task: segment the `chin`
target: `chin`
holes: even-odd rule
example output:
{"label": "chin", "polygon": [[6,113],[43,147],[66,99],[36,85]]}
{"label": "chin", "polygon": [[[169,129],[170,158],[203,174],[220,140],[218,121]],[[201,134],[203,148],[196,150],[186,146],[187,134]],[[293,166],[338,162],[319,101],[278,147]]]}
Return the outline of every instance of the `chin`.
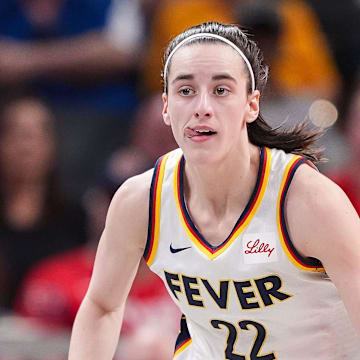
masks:
{"label": "chin", "polygon": [[198,166],[201,165],[213,165],[221,161],[222,158],[219,153],[220,152],[215,149],[205,148],[201,148],[197,149],[183,149],[184,154],[186,161],[187,161],[194,164]]}

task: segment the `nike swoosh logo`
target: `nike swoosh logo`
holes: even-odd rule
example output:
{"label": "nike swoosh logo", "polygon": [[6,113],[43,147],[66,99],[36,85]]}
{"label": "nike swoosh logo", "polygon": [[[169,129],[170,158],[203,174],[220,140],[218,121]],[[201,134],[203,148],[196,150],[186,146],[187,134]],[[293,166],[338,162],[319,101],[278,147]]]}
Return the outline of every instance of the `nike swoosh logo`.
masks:
{"label": "nike swoosh logo", "polygon": [[170,249],[171,253],[177,253],[187,249],[191,248],[191,246],[182,248],[174,248],[173,249],[172,244],[170,244]]}

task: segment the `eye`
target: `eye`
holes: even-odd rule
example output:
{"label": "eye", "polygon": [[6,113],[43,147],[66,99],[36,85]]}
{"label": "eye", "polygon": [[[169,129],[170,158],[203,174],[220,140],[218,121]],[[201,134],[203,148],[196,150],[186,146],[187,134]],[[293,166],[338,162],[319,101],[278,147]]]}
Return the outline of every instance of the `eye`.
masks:
{"label": "eye", "polygon": [[190,88],[182,88],[179,90],[179,94],[183,96],[187,96],[192,95],[196,92],[192,89]]}
{"label": "eye", "polygon": [[226,88],[222,87],[217,87],[215,90],[215,94],[219,96],[224,96],[228,94],[229,92],[230,91]]}

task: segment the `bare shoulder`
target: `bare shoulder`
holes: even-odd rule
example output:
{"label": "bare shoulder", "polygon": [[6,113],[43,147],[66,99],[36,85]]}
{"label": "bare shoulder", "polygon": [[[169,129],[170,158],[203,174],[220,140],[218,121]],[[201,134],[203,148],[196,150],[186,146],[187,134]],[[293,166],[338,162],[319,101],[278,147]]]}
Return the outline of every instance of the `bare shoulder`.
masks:
{"label": "bare shoulder", "polygon": [[121,207],[125,206],[130,207],[136,206],[145,203],[149,200],[149,193],[153,172],[153,168],[139,175],[137,175],[126,180],[117,191],[114,196],[112,202],[111,206],[117,207]]}
{"label": "bare shoulder", "polygon": [[126,297],[129,291],[137,270],[139,262],[144,252],[147,236],[147,231],[150,187],[153,169],[143,174],[128,179],[118,190],[114,196],[109,207],[104,230],[100,239],[95,260],[94,269],[87,296],[94,303],[98,304],[101,308],[110,311],[121,308],[125,302]]}
{"label": "bare shoulder", "polygon": [[297,207],[313,214],[314,210],[319,215],[321,214],[331,216],[341,213],[349,214],[355,212],[349,200],[341,188],[335,183],[324,175],[307,165],[305,164],[300,166],[294,176],[289,192],[287,201],[289,210],[294,207]]}
{"label": "bare shoulder", "polygon": [[139,239],[140,243],[138,245],[141,247],[145,247],[148,220],[149,206],[149,198],[151,182],[153,173],[153,169],[146,172],[128,179],[124,183],[116,192],[112,200],[109,208],[104,231],[124,234],[127,232],[131,232],[132,238]]}
{"label": "bare shoulder", "polygon": [[[343,231],[344,228],[353,229],[359,226],[359,218],[350,201],[341,188],[331,180],[308,165],[305,164],[300,166],[295,174],[287,196],[286,207],[286,217],[292,238],[295,244],[304,255],[309,256],[317,255],[320,251],[317,247],[323,246],[321,239],[328,238]],[[313,239],[319,239],[319,241],[313,241]]]}
{"label": "bare shoulder", "polygon": [[358,309],[360,298],[360,281],[358,281],[360,272],[360,219],[350,201],[340,187],[326,177],[305,164],[299,167],[293,178],[293,182],[290,186],[285,212],[288,229],[293,243],[302,256],[317,258],[322,264],[326,272],[338,290],[354,323],[360,332],[360,318]]}

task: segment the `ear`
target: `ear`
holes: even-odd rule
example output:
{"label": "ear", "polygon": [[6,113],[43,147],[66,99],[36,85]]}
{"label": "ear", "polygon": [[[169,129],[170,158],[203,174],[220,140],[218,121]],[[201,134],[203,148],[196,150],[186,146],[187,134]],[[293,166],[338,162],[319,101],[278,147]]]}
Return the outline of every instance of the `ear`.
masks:
{"label": "ear", "polygon": [[170,126],[170,116],[168,112],[168,101],[166,93],[163,93],[162,96],[163,104],[163,108],[162,113],[163,119],[166,125]]}
{"label": "ear", "polygon": [[246,123],[250,123],[256,120],[259,114],[259,107],[260,93],[257,89],[248,97],[248,101],[247,106],[248,104],[247,112],[245,116]]}

